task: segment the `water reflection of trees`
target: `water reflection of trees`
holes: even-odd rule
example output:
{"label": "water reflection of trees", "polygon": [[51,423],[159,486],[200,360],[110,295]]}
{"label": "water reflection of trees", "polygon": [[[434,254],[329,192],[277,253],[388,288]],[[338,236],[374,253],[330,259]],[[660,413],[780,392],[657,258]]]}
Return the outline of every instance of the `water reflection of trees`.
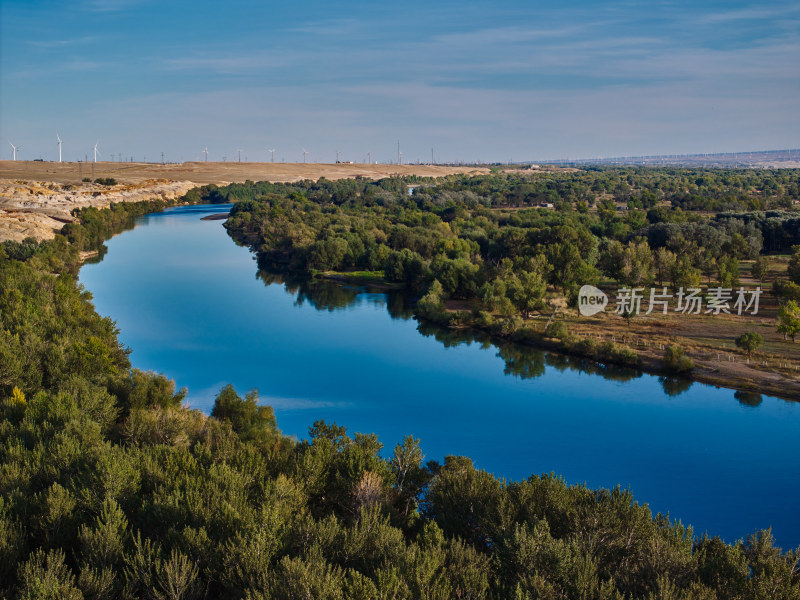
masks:
{"label": "water reflection of trees", "polygon": [[534,348],[524,347],[518,344],[510,343],[506,343],[499,346],[497,356],[504,360],[505,364],[504,374],[509,375],[513,375],[523,379],[530,379],[542,376],[545,372],[545,353]]}
{"label": "water reflection of trees", "polygon": [[586,358],[552,353],[546,353],[546,364],[562,372],[567,370],[601,376],[606,379],[619,382],[627,382],[641,377],[643,373],[639,370],[629,367],[600,363]]}
{"label": "water reflection of trees", "polygon": [[432,337],[447,348],[455,347],[463,344],[470,345],[477,342],[482,348],[487,349],[493,345],[491,338],[487,333],[478,330],[458,329],[450,329],[425,321],[420,321],[417,327],[418,331],[425,337]]}
{"label": "water reflection of trees", "polygon": [[669,376],[660,377],[659,380],[666,394],[671,397],[677,396],[687,391],[692,386],[693,382],[692,380],[686,378]]}
{"label": "water reflection of trees", "polygon": [[751,407],[758,407],[762,402],[762,398],[761,394],[752,392],[743,391],[739,390],[734,393],[734,397],[738,400],[741,405]]}
{"label": "water reflection of trees", "polygon": [[388,290],[375,286],[348,284],[327,279],[296,277],[263,269],[257,273],[257,277],[267,285],[282,285],[287,292],[295,296],[295,305],[300,306],[307,303],[318,310],[334,311],[342,310],[366,301],[386,307],[389,314],[393,319],[407,320],[413,317],[413,307],[406,294],[397,290]]}
{"label": "water reflection of trees", "polygon": [[448,348],[464,344],[478,344],[486,350],[493,346],[497,347],[497,356],[505,362],[504,373],[524,379],[533,379],[544,375],[548,366],[562,372],[567,370],[596,375],[615,381],[625,382],[641,377],[642,372],[631,368],[603,364],[584,358],[548,352],[537,348],[517,343],[494,340],[486,333],[478,330],[462,329],[451,330],[428,322],[419,322],[418,331],[425,336],[432,337]]}
{"label": "water reflection of trees", "polygon": [[[627,382],[641,377],[643,373],[633,368],[601,363],[582,357],[553,353],[525,345],[494,339],[485,331],[466,329],[450,329],[425,321],[420,321],[417,328],[422,335],[434,338],[447,349],[463,344],[477,344],[484,349],[497,348],[497,356],[503,360],[505,374],[525,379],[533,379],[543,376],[549,367],[560,372],[569,371],[601,376],[606,379],[619,382]],[[267,285],[282,285],[286,291],[294,296],[296,305],[308,303],[318,310],[334,311],[345,309],[363,302],[372,302],[386,307],[391,318],[407,320],[413,317],[413,299],[401,290],[388,290],[374,286],[349,284],[331,280],[300,278],[262,268],[256,276]],[[693,383],[690,379],[671,377],[660,377],[659,381],[667,395],[676,396],[687,391]],[[736,397],[743,405],[757,406],[760,401],[760,395],[737,392]]]}

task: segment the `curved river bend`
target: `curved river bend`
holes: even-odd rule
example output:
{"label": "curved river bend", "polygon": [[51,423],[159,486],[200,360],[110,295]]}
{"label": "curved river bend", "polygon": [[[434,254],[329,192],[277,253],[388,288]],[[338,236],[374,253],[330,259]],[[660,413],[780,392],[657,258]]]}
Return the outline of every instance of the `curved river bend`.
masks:
{"label": "curved river bend", "polygon": [[471,456],[477,466],[504,478],[521,479],[533,473],[556,472],[569,482],[598,487],[629,486],[637,500],[694,526],[696,534],[720,535],[729,543],[770,525],[783,548],[800,546],[800,513],[796,507],[800,483],[797,455],[800,405],[770,397],[735,398],[733,391],[702,385],[665,385],[658,377],[599,369],[564,358],[510,345],[499,349],[485,342],[461,340],[446,332],[418,327],[399,297],[330,285],[307,289],[268,283],[256,276],[257,268],[250,252],[231,241],[220,221],[201,221],[203,215],[225,211],[225,206],[186,206],[143,217],[135,228],[107,242],[108,252],[102,262],[83,266],[79,279],[93,295],[97,311],[116,320],[135,367],[162,372],[190,390],[186,401],[208,413],[220,388],[230,381],[240,393],[258,387],[263,401],[272,405],[283,433],[303,438],[315,419],[334,421],[354,432],[377,433],[389,451],[409,433],[420,438],[428,459],[442,460],[447,453]]}

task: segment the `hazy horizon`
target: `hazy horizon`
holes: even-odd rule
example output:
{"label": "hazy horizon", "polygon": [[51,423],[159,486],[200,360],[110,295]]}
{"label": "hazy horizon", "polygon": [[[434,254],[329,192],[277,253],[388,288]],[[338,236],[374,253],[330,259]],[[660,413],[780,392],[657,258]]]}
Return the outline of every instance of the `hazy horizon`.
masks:
{"label": "hazy horizon", "polygon": [[7,0],[0,4],[0,158],[12,158],[10,142],[23,147],[17,158],[58,160],[57,132],[63,141],[63,160],[91,159],[96,140],[103,160],[124,159],[173,162],[203,160],[205,146],[212,161],[241,160],[268,162],[273,147],[276,161],[302,162],[305,148],[310,162],[348,161],[396,161],[398,139],[406,162],[430,162],[432,147],[436,162],[515,162],[554,159],[764,151],[798,148],[800,136],[800,5],[782,0],[766,6],[744,2],[572,3],[567,7],[541,3],[407,3],[395,6],[313,2],[290,6],[233,1],[224,5],[144,0],[80,0],[72,4],[35,0]]}

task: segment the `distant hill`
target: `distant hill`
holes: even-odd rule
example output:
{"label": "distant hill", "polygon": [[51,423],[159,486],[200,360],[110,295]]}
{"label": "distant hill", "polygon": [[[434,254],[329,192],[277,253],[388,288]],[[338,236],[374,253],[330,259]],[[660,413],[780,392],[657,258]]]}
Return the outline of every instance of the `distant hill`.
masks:
{"label": "distant hill", "polygon": [[713,167],[740,168],[800,168],[800,149],[728,153],[674,155],[644,156],[633,156],[591,159],[566,159],[541,161],[542,164],[567,165],[619,165],[652,166]]}

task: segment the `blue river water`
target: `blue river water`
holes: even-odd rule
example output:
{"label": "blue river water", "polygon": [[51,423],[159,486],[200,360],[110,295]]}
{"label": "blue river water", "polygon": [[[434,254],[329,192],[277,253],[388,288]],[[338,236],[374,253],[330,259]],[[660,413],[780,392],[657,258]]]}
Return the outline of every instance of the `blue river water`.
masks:
{"label": "blue river water", "polygon": [[314,286],[281,282],[258,272],[252,253],[230,240],[220,220],[200,220],[203,215],[225,211],[226,206],[185,206],[140,218],[136,227],[109,240],[103,261],[83,266],[79,280],[92,293],[98,313],[115,319],[135,367],[162,372],[188,390],[187,403],[208,413],[221,386],[231,382],[241,394],[256,387],[263,402],[273,406],[282,432],[304,439],[315,420],[333,421],[353,432],[377,433],[388,452],[408,434],[419,438],[427,459],[442,460],[448,454],[471,456],[476,466],[508,479],[521,479],[533,474],[556,472],[569,483],[630,488],[638,501],[693,526],[696,536],[706,532],[731,542],[768,526],[784,549],[800,545],[800,465],[797,454],[800,428],[800,404],[766,396],[735,397],[733,391],[695,383],[690,386],[631,371],[621,371],[517,346],[496,347],[487,340],[419,325],[400,296],[333,284]]}

